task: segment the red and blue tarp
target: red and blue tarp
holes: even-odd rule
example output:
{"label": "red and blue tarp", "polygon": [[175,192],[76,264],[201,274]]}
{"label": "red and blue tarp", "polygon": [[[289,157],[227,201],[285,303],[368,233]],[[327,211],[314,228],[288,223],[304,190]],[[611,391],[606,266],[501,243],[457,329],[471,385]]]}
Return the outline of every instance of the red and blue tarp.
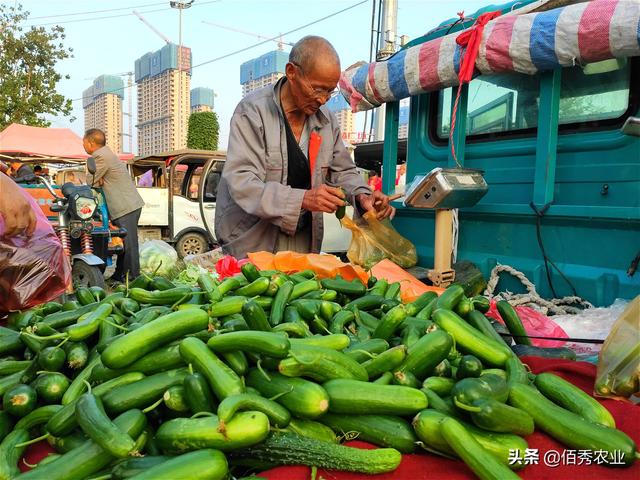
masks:
{"label": "red and blue tarp", "polygon": [[[519,14],[515,11],[490,21],[484,27],[475,64],[476,74],[517,72],[531,75],[556,68],[587,64],[610,59],[640,56],[640,0],[592,0],[542,12]],[[458,85],[458,75],[462,59],[466,52],[455,40],[462,32],[457,32],[400,51],[386,61],[356,65],[343,72],[340,82],[341,90],[354,112],[374,108],[386,102],[395,101],[415,95]]]}

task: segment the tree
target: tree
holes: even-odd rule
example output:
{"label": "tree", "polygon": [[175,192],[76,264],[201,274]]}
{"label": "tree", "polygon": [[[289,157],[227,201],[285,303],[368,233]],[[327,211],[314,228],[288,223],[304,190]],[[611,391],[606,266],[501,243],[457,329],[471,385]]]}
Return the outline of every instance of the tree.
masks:
{"label": "tree", "polygon": [[209,112],[200,112],[192,113],[189,118],[188,129],[187,147],[192,149],[217,150],[218,146],[219,132],[219,125],[217,115],[214,111]]}
{"label": "tree", "polygon": [[21,5],[13,7],[0,3],[0,131],[13,122],[34,126],[48,127],[50,123],[43,116],[47,114],[52,115],[61,114],[66,116],[70,115],[72,108],[71,100],[67,99],[56,91],[57,84],[63,77],[54,69],[58,61],[71,57],[72,49],[66,49],[62,42],[65,38],[63,27],[55,26],[48,31],[43,27],[25,27],[21,26],[28,17],[30,12],[23,11]]}

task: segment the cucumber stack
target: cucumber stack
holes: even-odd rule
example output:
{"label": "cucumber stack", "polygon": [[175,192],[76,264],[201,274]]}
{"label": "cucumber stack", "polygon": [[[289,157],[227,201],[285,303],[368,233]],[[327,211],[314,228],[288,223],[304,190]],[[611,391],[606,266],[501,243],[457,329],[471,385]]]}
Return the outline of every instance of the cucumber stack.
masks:
{"label": "cucumber stack", "polygon": [[[219,281],[203,273],[196,288],[172,283],[171,279],[140,277],[112,294],[96,288],[78,290],[77,303],[48,303],[24,312],[13,312],[0,330],[0,479],[158,478],[226,479],[231,473],[235,478],[277,465],[298,464],[370,474],[390,472],[398,467],[403,453],[437,454],[461,459],[481,478],[511,478],[525,463],[512,455],[529,448],[525,437],[538,428],[573,449],[603,451],[610,462],[631,465],[637,456],[635,443],[615,427],[614,419],[602,405],[571,384],[549,373],[532,376],[485,315],[490,305],[485,297],[466,298],[462,287],[454,284],[439,296],[431,291],[408,303],[400,301],[401,284],[372,279],[365,285],[357,279],[317,278],[313,271],[290,272],[260,271],[251,263],[243,265],[241,274]],[[58,453],[47,457],[28,473],[20,474],[16,466],[27,442],[45,438]],[[499,309],[512,336],[524,345],[529,341],[513,307],[500,303]],[[378,449],[361,450],[341,444],[356,438],[375,444]]]}

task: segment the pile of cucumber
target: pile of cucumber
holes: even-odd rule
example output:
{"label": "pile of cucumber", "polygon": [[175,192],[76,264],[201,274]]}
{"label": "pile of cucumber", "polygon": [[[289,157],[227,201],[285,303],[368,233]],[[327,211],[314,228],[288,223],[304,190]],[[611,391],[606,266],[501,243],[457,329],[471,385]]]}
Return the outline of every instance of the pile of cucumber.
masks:
{"label": "pile of cucumber", "polygon": [[[25,312],[13,312],[0,330],[0,479],[139,479],[168,478],[213,479],[237,478],[278,465],[298,464],[371,474],[394,471],[403,453],[428,452],[461,459],[481,478],[519,478],[512,471],[525,466],[512,453],[528,449],[524,437],[538,428],[573,449],[602,450],[629,466],[637,455],[634,441],[617,429],[610,412],[575,386],[552,374],[531,375],[484,314],[490,305],[485,297],[466,298],[462,286],[452,285],[440,297],[429,291],[408,305],[400,302],[400,284],[371,278],[368,284],[339,278],[318,280],[312,270],[288,274],[276,271],[260,271],[251,263],[243,265],[241,274],[218,282],[203,274],[196,288],[177,286],[165,278],[143,276],[109,294],[99,288],[78,288],[75,302],[51,302]],[[56,451],[22,475],[17,466],[28,443],[46,440]],[[497,306],[512,336],[525,345],[529,341],[516,313],[505,301]],[[366,451],[339,444],[357,438],[379,446]]]}

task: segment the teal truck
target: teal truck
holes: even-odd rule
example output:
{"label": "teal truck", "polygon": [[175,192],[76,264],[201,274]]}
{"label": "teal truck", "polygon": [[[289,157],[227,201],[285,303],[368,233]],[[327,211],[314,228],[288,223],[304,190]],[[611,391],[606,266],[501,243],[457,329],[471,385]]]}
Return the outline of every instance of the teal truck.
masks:
{"label": "teal truck", "polygon": [[[532,9],[545,2],[515,2],[483,9],[464,22],[451,20],[407,45],[389,60],[347,70],[340,86],[353,107],[362,110],[386,103],[383,179],[383,191],[393,194],[397,159],[399,99],[410,97],[407,154],[407,187],[416,175],[423,175],[437,168],[450,168],[460,166],[482,170],[489,190],[476,205],[458,210],[457,259],[475,262],[486,278],[497,264],[510,265],[532,280],[541,296],[548,298],[576,294],[598,306],[608,306],[617,298],[633,298],[640,293],[640,272],[634,273],[640,257],[640,139],[638,125],[640,113],[640,8],[637,2],[555,2],[560,8]],[[409,207],[397,200],[394,224],[397,230],[417,246],[419,266],[430,267],[434,264],[435,210]],[[456,75],[462,67],[462,56],[470,54],[455,43],[455,37],[486,12],[497,12],[484,29],[472,81],[458,88]],[[515,278],[503,278],[499,290],[524,291]],[[520,13],[514,10],[530,4],[532,10]],[[451,129],[454,104],[456,112],[453,134]],[[385,75],[377,75],[377,68],[385,68]]]}

